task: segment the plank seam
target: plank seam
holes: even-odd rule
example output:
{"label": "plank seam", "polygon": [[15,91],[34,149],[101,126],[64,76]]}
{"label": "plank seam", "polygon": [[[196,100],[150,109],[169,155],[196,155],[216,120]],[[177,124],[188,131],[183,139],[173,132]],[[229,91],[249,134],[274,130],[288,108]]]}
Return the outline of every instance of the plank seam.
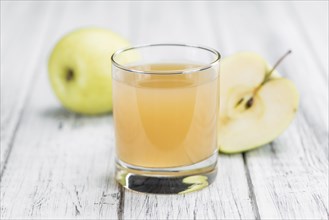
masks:
{"label": "plank seam", "polygon": [[[12,136],[10,139],[7,150],[8,152],[5,158],[0,174],[0,183],[1,183],[3,175],[4,171],[5,172],[8,160],[12,150],[14,141],[16,137],[17,131],[21,121],[24,109],[22,108],[19,112],[18,120],[14,128]],[[24,102],[23,106],[26,104]],[[0,148],[1,150],[1,146]]]}
{"label": "plank seam", "polygon": [[255,219],[259,220],[260,219],[259,209],[258,207],[256,198],[252,181],[250,173],[247,162],[246,153],[242,153],[242,156],[244,165],[245,173],[248,185],[249,191],[249,198],[251,203],[253,214],[254,212]]}
{"label": "plank seam", "polygon": [[125,189],[121,186],[119,186],[119,203],[117,212],[117,216],[119,220],[122,220],[123,219],[123,215],[125,202]]}
{"label": "plank seam", "polygon": [[[14,127],[12,136],[10,139],[7,150],[8,152],[6,156],[1,170],[0,177],[0,183],[1,183],[3,175],[6,169],[8,161],[10,157],[16,138],[16,136],[18,132],[19,124],[20,126],[25,110],[24,106],[25,107],[30,99],[32,95],[32,92],[34,87],[32,87],[32,80],[31,80],[27,83],[26,87],[27,87],[26,91],[31,91],[29,92],[23,92],[26,94],[25,97],[22,98],[23,102],[21,105],[19,110],[18,111],[18,118],[15,126]],[[37,77],[37,71],[35,71],[37,64],[36,62],[33,66],[34,66],[33,70],[34,74],[31,75],[31,78],[33,78]],[[43,52],[39,51],[39,53],[38,57]]]}
{"label": "plank seam", "polygon": [[[22,90],[24,95],[22,97],[22,103],[20,106],[18,103],[18,108],[19,108],[18,112],[17,121],[14,126],[13,133],[9,141],[7,151],[9,152],[5,156],[4,162],[2,166],[0,171],[0,183],[1,183],[3,175],[4,174],[15,142],[16,138],[16,134],[18,133],[18,129],[23,117],[25,111],[25,107],[30,99],[32,95],[32,92],[34,87],[32,87],[33,81],[37,78],[38,74],[37,68],[39,59],[38,59],[41,55],[43,51],[44,45],[47,40],[46,36],[51,26],[45,25],[46,26],[45,30],[43,34],[44,36],[43,40],[40,44],[39,50],[36,56],[35,62],[31,66],[31,72],[30,81],[29,79],[23,87],[27,88]],[[53,10],[51,10],[51,16],[50,16],[49,15],[47,20],[51,20],[50,19],[54,14]],[[47,22],[44,23],[47,24]],[[1,146],[0,149],[1,151]]]}

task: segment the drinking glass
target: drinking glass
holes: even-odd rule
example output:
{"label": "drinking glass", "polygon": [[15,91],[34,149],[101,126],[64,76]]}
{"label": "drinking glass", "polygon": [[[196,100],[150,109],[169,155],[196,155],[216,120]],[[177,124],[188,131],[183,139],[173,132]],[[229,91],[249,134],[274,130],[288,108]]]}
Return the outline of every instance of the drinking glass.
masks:
{"label": "drinking glass", "polygon": [[116,155],[116,180],[124,187],[138,192],[168,194],[186,193],[204,188],[214,181],[217,171],[216,165],[217,161],[217,122],[219,102],[219,66],[220,54],[215,50],[207,47],[178,44],[154,44],[150,45],[137,46],[117,51],[112,56],[113,116],[114,120]]}

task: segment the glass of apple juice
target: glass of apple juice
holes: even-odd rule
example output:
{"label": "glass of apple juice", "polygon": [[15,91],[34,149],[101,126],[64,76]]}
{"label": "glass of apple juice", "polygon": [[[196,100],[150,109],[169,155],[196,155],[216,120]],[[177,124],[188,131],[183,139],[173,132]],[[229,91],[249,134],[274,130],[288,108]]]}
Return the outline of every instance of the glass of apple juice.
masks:
{"label": "glass of apple juice", "polygon": [[190,192],[204,188],[214,181],[217,171],[217,122],[219,102],[219,65],[220,55],[216,50],[206,47],[178,44],[153,44],[133,47],[117,51],[112,56],[113,115],[114,119],[116,154],[116,180],[124,187],[138,192],[162,194],[180,194]]}

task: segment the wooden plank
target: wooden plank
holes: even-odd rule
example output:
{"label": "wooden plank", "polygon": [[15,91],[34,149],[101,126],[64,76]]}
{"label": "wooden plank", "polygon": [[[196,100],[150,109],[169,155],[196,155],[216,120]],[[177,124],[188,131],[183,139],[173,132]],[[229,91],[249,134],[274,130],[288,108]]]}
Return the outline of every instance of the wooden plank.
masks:
{"label": "wooden plank", "polygon": [[[219,162],[219,169],[217,180],[210,187],[198,192],[185,195],[174,195],[168,196],[139,194],[131,191],[124,191],[124,197],[123,218],[130,219],[255,219],[252,207],[252,197],[249,191],[243,161],[241,155],[228,156],[220,155]],[[200,2],[187,3],[183,2],[146,2],[144,3],[133,3],[134,10],[132,16],[134,19],[132,26],[138,26],[134,40],[139,43],[179,42],[197,44],[205,44],[216,48],[220,45],[220,41],[216,39],[213,31],[213,27],[209,17],[204,3]]]}
{"label": "wooden plank", "polygon": [[[103,4],[97,3],[92,5],[88,2],[65,2],[48,3],[54,10],[45,39],[42,44],[43,49],[37,57],[37,61],[32,69],[36,72],[31,92],[27,101],[20,124],[6,168],[1,180],[1,219],[40,218],[66,218],[70,219],[82,217],[87,218],[117,218],[120,207],[120,192],[114,180],[114,159],[112,116],[109,115],[96,117],[85,117],[66,112],[55,98],[48,82],[47,69],[48,54],[56,41],[65,33],[77,27],[94,24],[112,28],[127,33],[129,29],[126,16],[127,3],[108,2]],[[37,7],[41,3],[37,2],[33,5],[25,5],[27,11],[29,7]],[[46,11],[40,11],[41,17],[45,16]],[[32,14],[26,14],[28,18]]]}
{"label": "wooden plank", "polygon": [[[288,65],[282,66],[283,74],[294,81],[300,93],[301,98],[300,107],[300,114],[303,114],[305,120],[310,128],[311,132],[315,135],[324,150],[328,153],[328,119],[328,81],[325,79],[328,72],[325,72],[321,65],[318,65],[317,57],[321,56],[325,53],[326,49],[324,48],[317,50],[318,56],[314,58],[312,45],[308,44],[308,40],[302,36],[306,34],[305,30],[300,28],[297,23],[299,22],[296,14],[292,14],[296,11],[289,9],[289,4],[284,7],[279,4],[264,5],[267,8],[266,13],[271,6],[271,10],[272,16],[268,16],[268,23],[272,26],[271,31],[272,41],[278,43],[272,46],[272,51],[278,54],[284,47],[290,48],[294,51],[292,56],[287,61]],[[315,17],[310,18],[309,26],[316,26],[321,30],[328,28],[326,24],[322,22],[323,17]],[[278,22],[274,18],[274,13],[278,13],[285,25],[274,25]],[[317,112],[313,110],[317,108]],[[322,24],[319,26],[315,24]],[[276,58],[270,58],[273,60]]]}
{"label": "wooden plank", "polygon": [[[312,45],[308,44],[307,39],[300,37],[306,34],[297,24],[296,16],[291,16],[292,11],[287,7],[278,5],[266,6],[266,13],[278,13],[283,10],[282,21],[286,21],[284,26],[275,25],[272,19],[269,25],[273,26],[273,33],[282,33],[280,37],[278,35],[276,40],[284,41],[292,46],[297,59],[290,59],[291,65],[285,65],[287,75],[295,81],[301,93],[301,98],[300,113],[297,118],[294,126],[271,146],[272,158],[266,157],[263,159],[258,159],[257,152],[250,153],[248,156],[248,161],[253,179],[255,183],[257,201],[265,207],[260,214],[265,218],[274,218],[278,217],[285,218],[308,219],[328,219],[328,123],[328,86],[323,77],[325,74],[322,67],[318,65],[317,58],[323,54],[324,48],[321,50],[316,50],[317,56],[314,57]],[[326,25],[320,17],[313,17],[308,19],[312,21],[315,28],[319,24],[318,29],[328,28],[328,20]],[[260,153],[267,155],[269,148],[261,149]],[[277,208],[272,212],[268,211],[270,207]],[[308,79],[311,72],[312,74],[312,79]],[[317,109],[316,113],[313,109]]]}
{"label": "wooden plank", "polygon": [[[299,113],[293,124],[282,136],[272,143],[260,149],[245,154],[245,159],[259,210],[260,218],[269,219],[326,219],[328,215],[328,144],[327,140],[328,132],[326,123],[328,108],[327,96],[328,86],[323,80],[323,73],[321,69],[313,59],[311,50],[304,37],[300,37],[304,32],[296,23],[295,16],[286,4],[281,2],[257,2],[240,4],[234,3],[216,3],[210,8],[216,8],[217,12],[215,19],[223,33],[229,33],[225,39],[231,53],[241,50],[250,50],[258,52],[273,63],[280,55],[288,49],[292,49],[295,53],[283,63],[278,69],[295,82],[301,94],[301,100]],[[224,20],[229,22],[229,26],[224,24]],[[312,23],[318,23],[315,17]]]}
{"label": "wooden plank", "polygon": [[124,210],[123,217],[126,219],[255,219],[251,206],[251,195],[249,196],[248,186],[245,175],[244,165],[240,155],[228,156],[221,155],[219,159],[219,170],[217,178],[215,182],[207,188],[201,191],[183,195],[172,195],[168,196],[158,195],[147,195],[126,191],[124,195]]}
{"label": "wooden plank", "polygon": [[296,24],[299,25],[299,28],[302,32],[301,36],[304,40],[310,50],[311,55],[318,66],[320,67],[322,74],[324,74],[324,79],[328,80],[328,48],[328,19],[329,1],[319,1],[315,2],[309,1],[291,1],[291,10],[296,16]]}
{"label": "wooden plank", "polygon": [[309,128],[300,114],[294,126],[290,128],[288,132],[284,133],[281,137],[271,144],[265,147],[247,154],[247,159],[252,181],[254,185],[255,196],[256,196],[261,217],[271,219],[327,219],[328,215],[328,161],[326,157],[323,153],[323,150],[315,138],[309,135]]}
{"label": "wooden plank", "polygon": [[132,40],[137,44],[168,43],[199,44],[211,47],[217,47],[218,43],[213,33],[212,23],[204,19],[207,14],[204,4],[196,2],[190,3],[183,2],[167,3],[160,2],[156,3],[144,2],[146,3],[136,2],[131,2],[132,25],[131,26],[135,28],[132,34]]}
{"label": "wooden plank", "polygon": [[[37,57],[40,55],[48,29],[47,27],[52,14],[52,8],[42,3],[38,4],[38,7],[29,7],[27,2],[1,2],[1,136],[0,167],[1,174],[10,152],[15,135],[31,85],[35,75],[35,67],[38,63]],[[38,13],[39,10],[45,13]]]}

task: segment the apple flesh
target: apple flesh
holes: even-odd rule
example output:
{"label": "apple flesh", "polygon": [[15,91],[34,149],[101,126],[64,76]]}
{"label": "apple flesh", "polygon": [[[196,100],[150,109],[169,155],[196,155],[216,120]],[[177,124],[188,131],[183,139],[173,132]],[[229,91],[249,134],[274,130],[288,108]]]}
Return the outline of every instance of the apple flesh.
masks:
{"label": "apple flesh", "polygon": [[49,76],[53,90],[64,107],[74,112],[85,114],[98,114],[112,111],[112,88],[111,65],[111,55],[117,50],[121,48],[130,46],[129,42],[118,35],[108,30],[99,28],[85,28],[74,31],[68,34],[61,39],[54,48],[50,57],[48,65]]}
{"label": "apple flesh", "polygon": [[236,153],[246,151],[263,145],[272,141],[284,131],[292,121],[297,110],[299,99],[299,95],[297,89],[291,81],[280,77],[278,73],[274,71],[269,79],[264,83],[265,76],[271,69],[265,60],[257,54],[249,52],[242,52],[223,59],[221,66],[220,106],[218,130],[218,137],[219,151],[226,153]]}

